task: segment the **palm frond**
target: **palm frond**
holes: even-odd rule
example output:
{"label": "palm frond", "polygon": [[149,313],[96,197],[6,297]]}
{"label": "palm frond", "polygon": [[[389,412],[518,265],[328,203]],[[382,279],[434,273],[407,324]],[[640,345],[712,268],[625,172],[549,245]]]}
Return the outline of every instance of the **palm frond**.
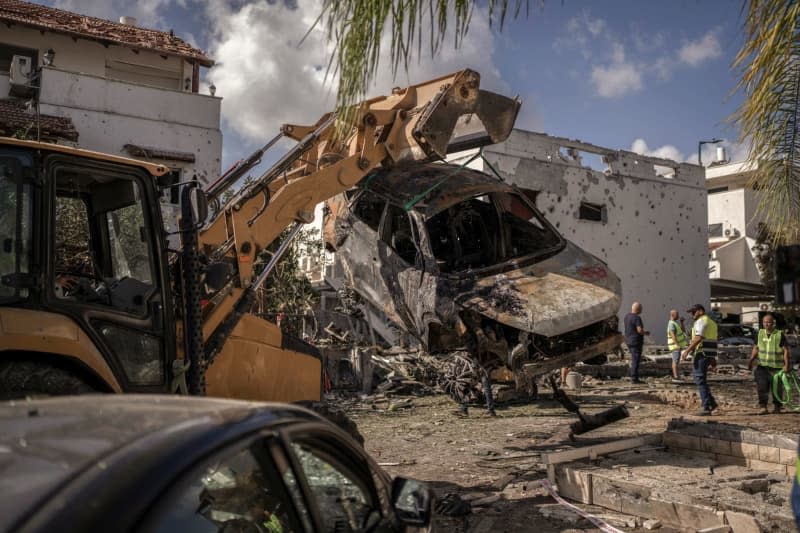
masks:
{"label": "palm frond", "polygon": [[749,159],[756,169],[750,185],[761,192],[759,213],[775,237],[776,243],[800,242],[800,4],[795,0],[750,0],[744,24],[746,42],[735,59],[733,66],[741,71],[741,78],[736,89],[745,92],[745,101],[733,116],[733,121],[740,129],[740,141],[749,146]]}
{"label": "palm frond", "polygon": [[[327,75],[338,78],[337,107],[340,111],[347,109],[364,97],[370,84],[374,79],[381,60],[382,38],[385,32],[389,37],[389,58],[393,74],[397,73],[400,68],[407,70],[411,59],[422,57],[424,45],[433,57],[441,47],[449,29],[453,29],[454,43],[457,48],[467,33],[476,0],[325,0],[321,18],[335,47],[328,66]],[[490,24],[503,26],[509,6],[509,0],[488,0],[486,4]],[[523,4],[527,7],[529,0],[515,0],[513,14],[515,18],[520,14]]]}

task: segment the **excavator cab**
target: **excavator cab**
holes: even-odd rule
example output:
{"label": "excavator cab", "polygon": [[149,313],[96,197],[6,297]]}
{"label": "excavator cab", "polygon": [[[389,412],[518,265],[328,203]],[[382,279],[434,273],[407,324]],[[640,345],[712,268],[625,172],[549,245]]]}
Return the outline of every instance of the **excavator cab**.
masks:
{"label": "excavator cab", "polygon": [[[0,146],[0,198],[3,203],[0,230],[0,298],[14,307],[0,307],[3,335],[4,363],[21,352],[33,364],[52,364],[53,354],[64,350],[48,351],[46,345],[72,340],[67,358],[58,358],[57,367],[79,374],[87,385],[102,383],[134,391],[163,390],[168,381],[167,362],[174,357],[174,328],[165,327],[172,315],[162,227],[154,176],[141,166],[65,153],[42,151],[40,146],[20,144]],[[95,376],[100,361],[107,376]]]}

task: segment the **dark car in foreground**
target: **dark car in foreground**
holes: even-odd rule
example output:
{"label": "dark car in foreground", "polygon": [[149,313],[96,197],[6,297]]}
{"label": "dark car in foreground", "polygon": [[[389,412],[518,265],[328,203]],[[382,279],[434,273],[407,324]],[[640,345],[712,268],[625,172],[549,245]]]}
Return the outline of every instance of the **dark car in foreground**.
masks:
{"label": "dark car in foreground", "polygon": [[390,479],[349,436],[311,411],[291,405],[254,403],[231,400],[169,396],[86,396],[4,403],[0,410],[0,531],[49,532],[108,531],[270,533],[284,532],[405,531],[428,526],[431,502],[429,489],[423,484],[406,478]]}

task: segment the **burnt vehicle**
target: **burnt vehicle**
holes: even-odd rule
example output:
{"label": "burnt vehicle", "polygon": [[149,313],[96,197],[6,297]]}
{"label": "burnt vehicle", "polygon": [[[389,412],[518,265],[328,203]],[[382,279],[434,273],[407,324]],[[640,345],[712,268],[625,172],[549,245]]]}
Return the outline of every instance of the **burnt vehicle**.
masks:
{"label": "burnt vehicle", "polygon": [[621,302],[621,282],[605,263],[562,237],[537,209],[527,194],[491,175],[451,164],[430,163],[376,171],[367,176],[354,188],[328,201],[323,231],[326,247],[335,252],[347,281],[357,293],[415,339],[427,352],[443,354],[466,349],[482,368],[511,370],[519,386],[521,377],[531,378],[615,350],[621,343],[616,316]]}
{"label": "burnt vehicle", "polygon": [[426,485],[404,477],[391,478],[349,436],[313,412],[294,405],[192,397],[147,395],[84,395],[0,404],[0,509],[0,532],[78,532],[97,531],[138,532],[259,533],[270,532],[411,531],[426,527],[431,519],[432,493]]}

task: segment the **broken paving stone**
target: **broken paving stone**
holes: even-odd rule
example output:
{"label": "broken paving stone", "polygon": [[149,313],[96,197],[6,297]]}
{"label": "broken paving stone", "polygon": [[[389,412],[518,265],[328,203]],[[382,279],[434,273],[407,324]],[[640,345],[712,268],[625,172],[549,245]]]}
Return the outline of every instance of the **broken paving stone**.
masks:
{"label": "broken paving stone", "polygon": [[714,526],[702,529],[697,531],[697,533],[731,533],[731,526],[727,525],[717,525],[719,526]]}
{"label": "broken paving stone", "polygon": [[544,504],[539,506],[539,513],[546,518],[568,523],[568,524],[575,525],[583,519],[582,517],[573,511],[566,509],[559,504]]}
{"label": "broken paving stone", "polygon": [[645,520],[642,525],[644,529],[649,530],[653,530],[661,528],[662,526],[661,522],[658,520],[652,519],[648,519],[650,520]]}
{"label": "broken paving stone", "polygon": [[767,492],[769,491],[770,483],[769,479],[752,479],[750,480],[746,480],[741,482],[738,489],[745,492],[749,494],[753,494]]}

